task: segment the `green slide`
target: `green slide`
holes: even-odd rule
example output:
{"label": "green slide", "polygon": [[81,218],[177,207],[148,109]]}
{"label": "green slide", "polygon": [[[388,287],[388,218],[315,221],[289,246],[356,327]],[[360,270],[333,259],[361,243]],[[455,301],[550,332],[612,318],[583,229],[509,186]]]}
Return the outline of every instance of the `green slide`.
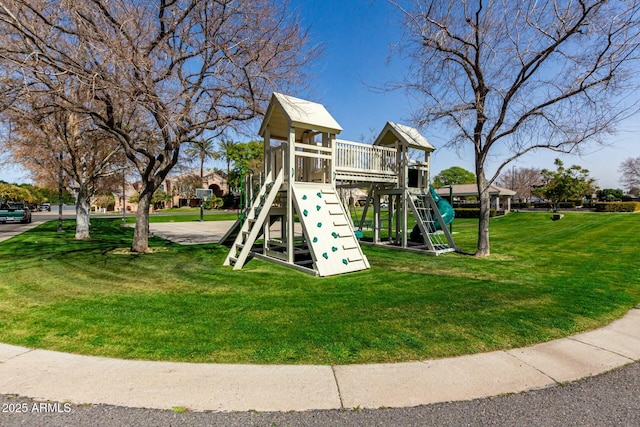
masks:
{"label": "green slide", "polygon": [[[438,195],[435,190],[431,185],[429,191],[431,196],[435,202],[442,217],[445,224],[448,225],[452,223],[455,217],[455,212],[453,208],[449,202]],[[440,225],[438,221],[434,225],[436,230],[440,229]]]}

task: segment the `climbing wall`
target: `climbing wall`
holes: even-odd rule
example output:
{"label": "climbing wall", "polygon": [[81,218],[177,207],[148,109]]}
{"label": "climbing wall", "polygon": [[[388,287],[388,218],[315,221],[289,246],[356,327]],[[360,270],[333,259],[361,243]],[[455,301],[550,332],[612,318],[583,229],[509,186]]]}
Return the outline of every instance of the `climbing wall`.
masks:
{"label": "climbing wall", "polygon": [[313,259],[315,269],[320,276],[326,276],[368,269],[369,264],[359,245],[350,222],[335,189],[331,184],[295,183],[293,190],[294,203]]}

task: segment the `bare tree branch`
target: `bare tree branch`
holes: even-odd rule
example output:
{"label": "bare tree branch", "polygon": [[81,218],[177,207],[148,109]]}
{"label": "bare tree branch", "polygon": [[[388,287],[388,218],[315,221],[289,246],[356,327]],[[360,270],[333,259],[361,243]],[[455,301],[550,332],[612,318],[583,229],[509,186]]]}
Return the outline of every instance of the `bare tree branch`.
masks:
{"label": "bare tree branch", "polygon": [[[581,0],[574,2],[551,0],[514,2],[506,0],[461,0],[454,3],[431,0],[389,1],[405,16],[406,34],[398,52],[411,61],[411,66],[405,81],[395,83],[394,89],[404,88],[420,101],[420,108],[415,113],[415,121],[422,127],[441,121],[453,129],[450,145],[469,144],[473,147],[481,206],[477,255],[490,254],[488,229],[489,199],[486,190],[508,163],[529,152],[542,148],[562,152],[576,151],[586,144],[602,141],[603,136],[612,133],[620,122],[638,112],[638,102],[629,102],[625,96],[640,87],[637,71],[640,57],[640,2],[636,0]],[[503,152],[492,177],[485,175],[487,163],[495,151]]]}
{"label": "bare tree branch", "polygon": [[[238,128],[262,114],[274,90],[286,91],[305,82],[305,65],[317,55],[317,50],[307,46],[307,33],[303,31],[287,3],[268,0],[161,0],[146,1],[126,0],[91,0],[84,2],[72,0],[0,0],[0,67],[6,67],[14,77],[13,82],[23,81],[22,86],[13,90],[47,93],[62,108],[90,118],[99,129],[110,134],[121,144],[127,157],[137,168],[142,184],[133,250],[143,251],[147,249],[148,229],[148,205],[154,192],[178,160],[182,144],[230,128]],[[81,101],[68,97],[63,88],[51,84],[52,76],[60,74],[74,80],[89,96]]]}

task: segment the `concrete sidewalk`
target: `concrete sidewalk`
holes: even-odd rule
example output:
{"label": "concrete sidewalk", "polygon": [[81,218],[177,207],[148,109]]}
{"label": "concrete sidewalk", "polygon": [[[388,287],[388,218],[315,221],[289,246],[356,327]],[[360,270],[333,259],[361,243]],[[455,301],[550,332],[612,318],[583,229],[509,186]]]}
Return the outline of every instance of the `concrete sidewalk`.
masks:
{"label": "concrete sidewalk", "polygon": [[149,223],[149,230],[153,235],[164,238],[173,242],[185,245],[212,243],[217,243],[233,225],[235,221],[192,221],[188,222]]}
{"label": "concrete sidewalk", "polygon": [[403,363],[336,366],[301,366],[202,364],[118,360],[69,354],[0,344],[0,393],[61,402],[85,403],[166,409],[181,407],[193,410],[238,411],[282,411],[320,409],[402,407],[441,402],[473,399],[546,387],[594,375],[640,360],[640,309],[636,308],[620,319],[601,329],[531,347],[444,359]]}

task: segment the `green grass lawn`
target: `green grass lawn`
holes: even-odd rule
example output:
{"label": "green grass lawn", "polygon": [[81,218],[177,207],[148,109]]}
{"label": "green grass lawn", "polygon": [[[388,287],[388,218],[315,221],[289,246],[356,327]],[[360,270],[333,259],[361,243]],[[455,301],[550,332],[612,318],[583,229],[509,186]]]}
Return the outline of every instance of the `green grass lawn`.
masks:
{"label": "green grass lawn", "polygon": [[[150,215],[149,220],[150,223],[165,222],[185,222],[198,221],[200,218],[200,212],[199,208],[180,208],[176,209],[167,209],[158,211]],[[238,213],[234,211],[216,210],[204,210],[203,215],[203,220],[208,221],[234,220],[238,219]],[[129,224],[134,224],[136,220],[135,214],[128,214],[125,221]]]}
{"label": "green grass lawn", "polygon": [[[288,268],[253,259],[240,272],[221,265],[228,249],[217,245],[182,246],[155,238],[150,241],[155,253],[130,255],[116,249],[129,247],[134,229],[120,227],[120,219],[92,219],[92,241],[73,241],[73,221],[65,221],[66,234],[56,234],[57,222],[51,222],[0,244],[0,342],[47,349],[122,358],[200,362],[323,364],[386,362],[445,357],[530,345],[597,327],[621,316],[640,301],[640,265],[637,254],[640,244],[640,214],[568,213],[561,221],[551,222],[549,213],[514,213],[491,220],[492,256],[486,260],[455,254],[437,257],[376,247],[363,248],[372,266],[371,270],[320,279]],[[477,222],[470,220],[455,220],[454,237],[464,251],[473,252]]]}

